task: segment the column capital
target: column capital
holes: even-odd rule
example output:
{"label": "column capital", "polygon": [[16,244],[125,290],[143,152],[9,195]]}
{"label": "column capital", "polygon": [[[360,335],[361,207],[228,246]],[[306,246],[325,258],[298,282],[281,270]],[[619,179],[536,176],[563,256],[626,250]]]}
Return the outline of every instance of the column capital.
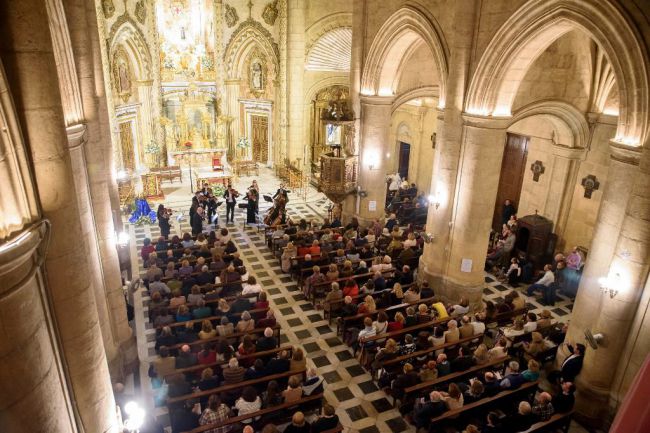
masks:
{"label": "column capital", "polygon": [[636,166],[638,167],[641,155],[643,149],[639,146],[631,146],[623,144],[612,139],[610,142],[610,158],[619,162]]}
{"label": "column capital", "polygon": [[225,79],[224,82],[225,85],[239,85],[242,81],[242,80],[237,78],[234,78],[230,79]]}
{"label": "column capital", "polygon": [[394,100],[394,96],[364,95],[360,95],[360,101],[362,105],[392,105]]}
{"label": "column capital", "polygon": [[464,112],[462,115],[464,125],[478,128],[487,129],[492,129],[505,130],[509,126],[512,121],[511,117],[498,117],[477,115]]}
{"label": "column capital", "polygon": [[81,148],[86,144],[87,140],[87,129],[86,124],[77,124],[66,127],[66,132],[68,140],[68,146],[70,150]]}
{"label": "column capital", "polygon": [[[39,253],[37,261],[32,260],[35,252],[45,243],[42,242],[49,237],[50,229],[50,225],[48,220],[40,220],[40,221],[24,229],[0,245],[0,274],[3,278],[2,288],[0,290],[0,299],[11,293],[15,288],[20,287],[23,280],[40,266],[40,261],[44,259],[45,255],[44,251]],[[22,265],[31,260],[33,262],[27,267]],[[19,272],[12,277],[10,275],[14,272]]]}

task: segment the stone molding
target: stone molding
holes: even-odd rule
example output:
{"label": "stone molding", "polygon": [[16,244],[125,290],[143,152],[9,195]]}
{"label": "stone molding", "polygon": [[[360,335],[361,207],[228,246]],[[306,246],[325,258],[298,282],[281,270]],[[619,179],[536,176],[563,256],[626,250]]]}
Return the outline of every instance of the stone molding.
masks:
{"label": "stone molding", "polygon": [[584,113],[583,113],[574,106],[568,103],[557,100],[542,100],[530,104],[520,108],[513,113],[511,125],[526,118],[537,115],[551,116],[558,119],[567,125],[573,134],[574,140],[574,147],[584,148],[588,147],[590,136],[590,128]]}
{"label": "stone molding", "polygon": [[394,100],[394,96],[389,96],[361,95],[360,98],[361,105],[392,105]]}
{"label": "stone molding", "polygon": [[[45,258],[50,235],[50,222],[46,218],[36,223],[23,229],[22,231],[0,245],[0,276],[2,276],[3,283],[0,287],[0,299],[5,298],[21,288],[24,282],[30,279],[40,268]],[[34,262],[25,267],[30,260]],[[36,261],[33,260],[36,253]]]}
{"label": "stone molding", "polygon": [[[233,33],[224,50],[224,61],[226,68],[228,78],[241,78],[242,68],[249,46],[257,44],[274,66],[274,76],[280,75],[280,54],[278,44],[274,42],[273,37],[269,31],[260,23],[251,18],[242,22]],[[280,17],[282,20],[282,13]]]}
{"label": "stone molding", "polygon": [[413,99],[423,97],[436,98],[440,98],[440,86],[423,86],[407,91],[395,96],[393,100],[393,106],[392,110],[393,112],[399,108],[403,104]]}
{"label": "stone molding", "polygon": [[575,29],[588,33],[605,52],[610,61],[621,94],[621,105],[616,138],[623,143],[643,143],[648,132],[650,97],[646,65],[650,64],[642,39],[635,28],[615,5],[610,1],[590,2],[578,2],[570,0],[529,0],[505,21],[486,48],[470,81],[465,106],[465,111],[487,115],[496,112],[506,113],[510,110],[518,87],[536,56],[530,56],[526,50],[527,46],[539,53],[564,34]]}
{"label": "stone molding", "polygon": [[86,124],[79,124],[75,125],[67,126],[66,131],[68,139],[68,146],[70,150],[81,149],[84,147],[87,142],[87,129]]}
{"label": "stone molding", "polygon": [[64,8],[61,0],[47,0],[46,5],[48,13],[48,20],[50,31],[52,38],[53,50],[57,68],[59,87],[64,110],[64,115],[66,126],[74,124],[81,121],[85,118],[73,52]]}
{"label": "stone molding", "polygon": [[610,158],[616,161],[635,166],[639,165],[642,152],[643,148],[639,147],[627,146],[618,142],[614,140],[610,140],[610,146],[609,144],[610,154]]}
{"label": "stone molding", "polygon": [[466,126],[484,129],[504,130],[508,128],[512,122],[511,117],[502,117],[484,116],[466,113],[462,113],[462,117],[464,126]]}
{"label": "stone molding", "polygon": [[[393,86],[393,78],[398,75],[397,69],[392,73],[385,73],[384,66],[395,45],[405,34],[412,33],[416,35],[413,45],[418,39],[424,42],[432,52],[434,61],[437,66],[437,73],[440,78],[440,94],[443,99],[446,94],[446,85],[448,70],[449,49],[440,27],[433,17],[426,16],[419,10],[411,6],[404,6],[391,15],[381,27],[374,38],[364,62],[361,80],[361,93],[369,95],[378,94],[382,90],[390,89],[394,91]],[[391,82],[386,84],[382,79],[386,75]],[[405,59],[408,49],[403,51],[400,55]],[[397,68],[404,62],[395,62]]]}
{"label": "stone molding", "polygon": [[314,44],[324,35],[330,31],[340,27],[351,28],[352,26],[352,13],[348,12],[340,12],[328,15],[315,22],[305,30],[305,55],[307,55]]}

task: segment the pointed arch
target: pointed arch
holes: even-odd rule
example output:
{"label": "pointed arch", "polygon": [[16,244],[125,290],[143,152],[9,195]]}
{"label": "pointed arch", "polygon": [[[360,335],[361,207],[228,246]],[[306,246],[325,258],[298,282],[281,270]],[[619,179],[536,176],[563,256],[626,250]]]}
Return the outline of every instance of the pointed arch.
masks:
{"label": "pointed arch", "polygon": [[547,119],[554,125],[558,125],[558,131],[567,130],[571,131],[573,147],[580,148],[586,148],[588,144],[590,132],[588,123],[584,114],[574,106],[563,101],[555,100],[545,100],[532,103],[520,108],[514,113],[507,127],[509,127],[522,120],[534,116],[542,116]]}
{"label": "pointed arch", "polygon": [[152,57],[146,39],[133,20],[127,16],[122,15],[115,23],[112,27],[109,36],[109,49],[111,62],[113,57],[121,46],[127,54],[134,68],[137,80],[148,80],[152,79]]}
{"label": "pointed arch", "polygon": [[577,29],[589,35],[604,52],[613,70],[620,93],[620,109],[617,132],[615,140],[630,145],[639,145],[647,141],[649,97],[647,63],[647,53],[636,30],[628,21],[621,11],[609,1],[587,2],[578,2],[571,0],[529,0],[502,25],[487,47],[470,82],[465,111],[471,114],[499,116],[509,116],[519,86],[529,68],[537,57],[553,42],[571,30]]}
{"label": "pointed arch", "polygon": [[433,56],[440,82],[440,98],[444,99],[448,69],[448,62],[449,50],[439,25],[434,18],[429,16],[412,6],[404,6],[398,10],[382,25],[374,39],[364,66],[361,82],[362,93],[366,95],[391,95],[395,93],[400,71],[405,60],[423,43],[428,46]]}
{"label": "pointed arch", "polygon": [[241,79],[245,63],[249,53],[257,47],[265,56],[270,62],[273,67],[273,75],[277,76],[279,72],[279,49],[272,36],[262,25],[253,19],[249,19],[241,23],[230,39],[224,52],[224,56],[226,68],[226,73],[230,79]]}

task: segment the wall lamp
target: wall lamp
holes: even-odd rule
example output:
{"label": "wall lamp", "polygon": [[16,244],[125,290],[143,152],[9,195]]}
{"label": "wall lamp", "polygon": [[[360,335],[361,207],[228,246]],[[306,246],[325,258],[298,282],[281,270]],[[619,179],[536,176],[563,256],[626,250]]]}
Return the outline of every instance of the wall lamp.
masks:
{"label": "wall lamp", "polygon": [[440,205],[440,203],[434,195],[430,195],[429,194],[428,199],[429,204],[433,204],[435,207],[435,209],[438,209]]}
{"label": "wall lamp", "polygon": [[618,287],[620,287],[621,283],[621,277],[620,273],[615,273],[613,278],[608,276],[609,277],[601,277],[598,281],[602,292],[609,295],[610,299],[612,299],[617,295],[619,291]]}
{"label": "wall lamp", "polygon": [[428,244],[433,242],[435,238],[435,236],[431,233],[426,233],[421,235],[424,241],[424,242]]}

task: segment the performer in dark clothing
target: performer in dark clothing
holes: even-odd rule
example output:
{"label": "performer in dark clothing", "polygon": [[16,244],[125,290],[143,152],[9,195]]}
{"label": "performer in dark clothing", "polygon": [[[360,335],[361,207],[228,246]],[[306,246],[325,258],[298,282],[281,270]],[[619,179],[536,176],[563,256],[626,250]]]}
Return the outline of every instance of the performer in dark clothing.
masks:
{"label": "performer in dark clothing", "polygon": [[256,215],[258,211],[258,204],[259,194],[257,190],[252,186],[248,188],[247,197],[248,202],[247,207],[247,223],[252,224],[256,223]]}
{"label": "performer in dark clothing", "polygon": [[161,234],[166,240],[169,236],[170,230],[170,225],[169,220],[171,212],[165,209],[163,204],[160,204],[158,208],[157,214],[158,222]]}
{"label": "performer in dark clothing", "polygon": [[230,222],[234,224],[234,213],[236,204],[236,200],[239,195],[239,193],[233,188],[231,184],[229,184],[227,190],[225,191],[223,196],[226,200],[226,223]]}
{"label": "performer in dark clothing", "polygon": [[203,229],[202,227],[204,215],[204,211],[202,207],[198,207],[193,215],[192,214],[191,220],[192,234],[195,236],[201,233]]}
{"label": "performer in dark clothing", "polygon": [[507,223],[510,219],[511,216],[516,214],[516,209],[509,199],[506,199],[503,205],[501,219],[502,221],[502,225]]}

